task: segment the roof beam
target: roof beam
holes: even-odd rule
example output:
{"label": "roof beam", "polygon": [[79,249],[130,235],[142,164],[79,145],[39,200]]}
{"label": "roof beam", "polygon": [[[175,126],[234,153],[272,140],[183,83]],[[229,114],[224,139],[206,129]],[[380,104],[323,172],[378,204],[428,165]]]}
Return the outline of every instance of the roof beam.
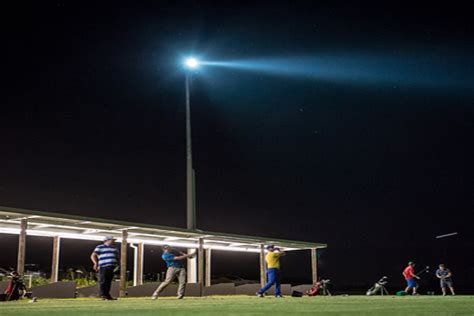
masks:
{"label": "roof beam", "polygon": [[289,251],[319,248],[325,248],[326,244],[308,242],[287,240],[220,233],[195,230],[190,230],[145,224],[123,222],[111,220],[98,219],[34,211],[5,208],[0,206],[0,233],[18,234],[18,226],[22,218],[30,218],[29,223],[28,234],[35,236],[56,236],[67,238],[86,240],[100,240],[107,234],[120,238],[122,231],[127,230],[129,240],[152,245],[161,245],[167,243],[177,247],[196,248],[200,237],[204,241],[203,248],[227,251],[243,251],[258,252],[261,244],[274,244]]}

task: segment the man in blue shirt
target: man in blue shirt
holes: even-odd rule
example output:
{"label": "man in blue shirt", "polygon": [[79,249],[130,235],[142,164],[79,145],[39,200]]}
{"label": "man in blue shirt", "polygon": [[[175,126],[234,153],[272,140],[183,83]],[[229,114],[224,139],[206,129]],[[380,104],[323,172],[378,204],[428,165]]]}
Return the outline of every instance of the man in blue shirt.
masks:
{"label": "man in blue shirt", "polygon": [[117,300],[110,295],[111,284],[114,276],[114,272],[118,267],[119,260],[118,259],[118,250],[113,245],[115,238],[111,236],[106,236],[103,241],[103,244],[97,246],[91,255],[91,259],[93,263],[93,267],[94,271],[99,272],[99,279],[100,297],[104,300]]}
{"label": "man in blue shirt", "polygon": [[164,254],[163,252],[162,259],[166,262],[167,268],[166,279],[159,286],[153,294],[151,299],[156,300],[161,292],[177,277],[178,277],[179,284],[177,294],[177,299],[182,299],[184,296],[186,281],[186,269],[185,271],[183,260],[194,257],[196,253],[187,254],[173,250],[169,245],[164,245],[163,248]]}
{"label": "man in blue shirt", "polygon": [[442,291],[444,297],[446,294],[446,287],[449,287],[450,290],[452,295],[455,295],[452,278],[452,274],[450,270],[451,269],[446,268],[444,264],[439,264],[439,268],[436,272],[436,277],[440,279],[440,284]]}

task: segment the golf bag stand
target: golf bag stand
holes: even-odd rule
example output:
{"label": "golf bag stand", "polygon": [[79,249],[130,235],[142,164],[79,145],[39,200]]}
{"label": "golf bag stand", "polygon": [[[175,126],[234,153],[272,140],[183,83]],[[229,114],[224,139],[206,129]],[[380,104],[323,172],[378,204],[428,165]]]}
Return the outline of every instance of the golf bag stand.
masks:
{"label": "golf bag stand", "polygon": [[330,283],[331,283],[329,279],[323,279],[320,281],[322,293],[323,296],[331,296],[331,294],[328,287],[329,287]]}
{"label": "golf bag stand", "polygon": [[387,279],[389,279],[385,276],[378,281],[368,290],[367,289],[366,295],[370,296],[379,294],[380,293],[381,296],[385,295],[389,295],[389,293],[385,286],[388,282]]}
{"label": "golf bag stand", "polygon": [[331,296],[331,294],[328,288],[329,283],[330,285],[330,281],[329,279],[325,279],[317,282],[307,291],[306,290],[305,295],[310,296],[317,296],[320,291],[322,295],[327,295]]}

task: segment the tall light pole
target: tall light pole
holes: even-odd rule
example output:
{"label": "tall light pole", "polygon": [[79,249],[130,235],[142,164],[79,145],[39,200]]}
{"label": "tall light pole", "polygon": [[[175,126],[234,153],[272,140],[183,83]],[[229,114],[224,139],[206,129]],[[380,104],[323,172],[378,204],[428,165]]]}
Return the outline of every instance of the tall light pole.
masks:
{"label": "tall light pole", "polygon": [[[190,96],[190,81],[191,71],[195,69],[200,65],[196,58],[189,58],[185,60],[186,71],[185,80],[186,110],[186,189],[187,205],[186,203],[187,211],[187,228],[195,231],[196,227],[195,196],[195,181],[192,157],[191,119]],[[187,264],[188,269],[187,278],[188,283],[198,283],[197,273],[198,275],[197,258],[187,258],[188,266]],[[188,249],[188,254],[195,251],[192,249]]]}
{"label": "tall light pole", "polygon": [[194,173],[192,157],[192,149],[191,126],[190,96],[190,72],[195,69],[199,66],[199,62],[194,58],[189,58],[185,60],[185,65],[187,68],[185,79],[186,108],[186,176],[187,216],[187,228],[192,230],[196,229],[196,222],[194,182]]}

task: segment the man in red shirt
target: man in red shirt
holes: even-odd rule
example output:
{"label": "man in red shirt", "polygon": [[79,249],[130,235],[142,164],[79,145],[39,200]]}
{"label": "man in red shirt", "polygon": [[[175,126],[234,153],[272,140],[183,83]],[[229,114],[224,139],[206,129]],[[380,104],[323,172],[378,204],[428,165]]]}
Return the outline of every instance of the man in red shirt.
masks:
{"label": "man in red shirt", "polygon": [[414,262],[409,262],[407,267],[404,269],[403,273],[402,273],[407,283],[407,288],[406,286],[405,292],[408,294],[411,288],[412,289],[412,293],[413,295],[417,295],[417,291],[418,285],[417,281],[414,279],[421,279],[415,274],[414,270],[415,264]]}

